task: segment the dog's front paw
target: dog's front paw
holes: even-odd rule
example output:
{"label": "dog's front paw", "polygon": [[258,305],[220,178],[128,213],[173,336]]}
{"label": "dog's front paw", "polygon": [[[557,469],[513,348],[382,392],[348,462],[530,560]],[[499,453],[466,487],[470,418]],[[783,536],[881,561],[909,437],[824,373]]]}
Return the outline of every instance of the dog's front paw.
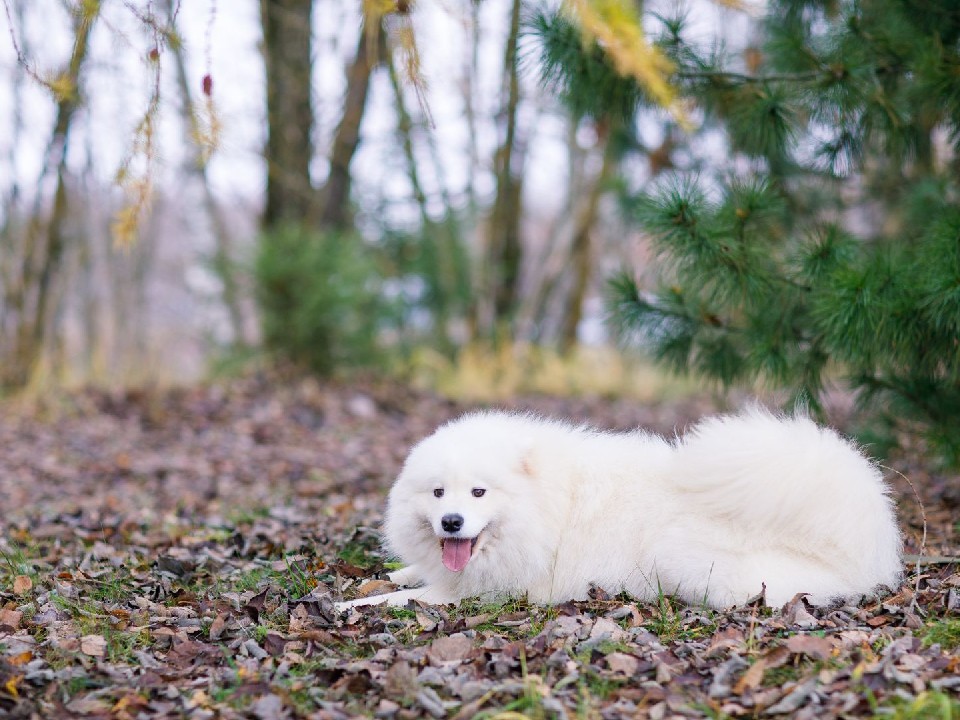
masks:
{"label": "dog's front paw", "polygon": [[361,606],[385,604],[396,607],[403,607],[411,600],[426,604],[448,604],[458,602],[455,598],[450,597],[429,587],[422,587],[402,590],[385,594],[359,598],[353,600],[340,602],[335,604],[337,611],[342,612]]}
{"label": "dog's front paw", "polygon": [[338,615],[356,607],[364,605],[364,601],[369,600],[366,598],[360,598],[350,601],[343,601],[334,603],[334,608]]}
{"label": "dog's front paw", "polygon": [[388,573],[387,575],[390,581],[395,584],[402,587],[410,587],[421,584],[423,580],[420,573],[415,565],[410,565]]}

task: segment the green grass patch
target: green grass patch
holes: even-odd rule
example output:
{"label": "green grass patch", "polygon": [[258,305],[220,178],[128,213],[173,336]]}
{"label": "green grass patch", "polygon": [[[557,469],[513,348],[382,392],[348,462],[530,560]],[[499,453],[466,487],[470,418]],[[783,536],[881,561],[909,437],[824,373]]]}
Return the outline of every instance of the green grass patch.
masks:
{"label": "green grass patch", "polygon": [[270,585],[275,586],[285,597],[299,598],[308,594],[318,585],[318,580],[307,564],[301,561],[292,561],[284,556],[285,569],[277,570],[270,565],[262,565],[241,571],[236,571],[223,579],[224,588],[218,588],[218,591],[231,590],[242,593],[251,590],[261,590]]}
{"label": "green grass patch", "polygon": [[543,703],[545,695],[544,690],[545,685],[543,677],[531,675],[528,671],[525,653],[521,652],[519,657],[520,663],[521,677],[523,681],[523,691],[517,698],[495,708],[474,715],[474,720],[486,720],[490,718],[505,716],[509,713],[515,713],[533,720],[544,720],[555,715],[544,707]]}
{"label": "green grass patch", "polygon": [[763,676],[762,685],[766,687],[779,687],[784,685],[789,682],[794,682],[799,680],[804,674],[804,668],[800,666],[789,663],[778,667],[769,668],[764,671]]}
{"label": "green grass patch", "polygon": [[372,544],[359,541],[351,541],[338,553],[338,557],[346,563],[365,569],[370,567],[380,562],[379,549]]}
{"label": "green grass patch", "polygon": [[896,697],[892,697],[874,707],[875,718],[887,718],[891,720],[960,720],[960,700],[942,691],[928,691],[920,694],[916,699],[909,701]]}
{"label": "green grass patch", "polygon": [[608,699],[627,684],[627,680],[623,678],[618,678],[604,677],[597,674],[588,674],[585,682],[590,692],[593,696],[605,701]]}
{"label": "green grass patch", "polygon": [[716,631],[717,627],[712,611],[704,609],[705,622],[697,618],[685,618],[684,613],[686,606],[683,602],[666,595],[661,591],[658,596],[656,604],[656,612],[643,624],[646,628],[658,636],[662,642],[669,643],[676,641],[691,641],[708,637]]}
{"label": "green grass patch", "polygon": [[40,577],[40,570],[36,558],[43,554],[38,548],[14,543],[4,549],[0,546],[0,587],[12,587],[14,580],[17,576],[25,576],[29,577],[34,586],[37,587]]}
{"label": "green grass patch", "polygon": [[[519,639],[534,636],[540,633],[548,621],[557,617],[558,613],[553,606],[530,605],[525,598],[511,598],[493,601],[483,601],[476,598],[469,598],[461,601],[451,614],[451,618],[466,620],[486,615],[487,619],[473,626],[476,631],[482,633],[491,632],[513,639]],[[510,620],[527,620],[530,624],[504,625],[505,616],[513,616]]]}
{"label": "green grass patch", "polygon": [[386,614],[395,619],[406,621],[416,621],[416,612],[405,607],[388,606],[386,609]]}
{"label": "green grass patch", "polygon": [[531,610],[535,609],[528,605],[527,600],[513,598],[491,601],[486,601],[476,598],[468,598],[460,601],[452,616],[465,619],[485,614],[494,619],[506,614]]}
{"label": "green grass patch", "polygon": [[636,647],[622,641],[608,640],[604,640],[594,646],[593,651],[605,656],[617,652],[628,654]]}
{"label": "green grass patch", "polygon": [[256,567],[245,571],[237,571],[229,575],[225,578],[226,584],[235,591],[241,593],[250,590],[258,589],[273,576],[273,572],[270,568],[264,567]]}
{"label": "green grass patch", "polygon": [[86,581],[92,585],[89,594],[91,600],[114,604],[125,602],[138,593],[139,589],[130,577],[117,572],[108,576]]}
{"label": "green grass patch", "polygon": [[945,650],[953,650],[960,647],[960,619],[952,618],[935,621],[927,625],[922,636],[923,645],[927,646],[938,644]]}
{"label": "green grass patch", "polygon": [[264,507],[256,508],[242,508],[232,509],[226,513],[225,520],[228,525],[249,525],[253,524],[257,521],[269,517],[269,509]]}
{"label": "green grass patch", "polygon": [[[104,609],[103,603],[88,599],[83,600],[66,598],[56,593],[51,593],[50,600],[61,611],[69,614],[80,636],[93,635],[102,636],[106,644],[104,659],[112,664],[132,664],[135,660],[134,651],[150,646],[151,640],[148,630],[133,631],[118,626],[120,621]],[[62,658],[69,664],[69,658]]]}

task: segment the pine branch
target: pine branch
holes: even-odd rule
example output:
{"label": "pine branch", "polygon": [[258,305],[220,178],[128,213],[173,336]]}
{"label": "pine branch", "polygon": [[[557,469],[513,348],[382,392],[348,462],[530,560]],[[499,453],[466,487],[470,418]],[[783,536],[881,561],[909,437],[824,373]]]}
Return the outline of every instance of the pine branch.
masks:
{"label": "pine branch", "polygon": [[730,82],[746,84],[764,84],[784,82],[791,83],[808,83],[812,81],[827,79],[838,79],[833,71],[826,70],[801,73],[776,73],[761,75],[750,75],[728,71],[707,70],[703,71],[689,71],[681,70],[675,73],[676,77],[686,80],[725,80]]}
{"label": "pine branch", "polygon": [[540,61],[541,84],[559,96],[575,117],[587,116],[597,118],[610,116],[626,120],[631,119],[639,106],[651,104],[644,90],[632,76],[624,76],[617,72],[609,57],[596,42],[585,43],[580,30],[562,13],[549,13],[544,9],[538,9],[524,23],[524,33],[538,38],[541,46]]}

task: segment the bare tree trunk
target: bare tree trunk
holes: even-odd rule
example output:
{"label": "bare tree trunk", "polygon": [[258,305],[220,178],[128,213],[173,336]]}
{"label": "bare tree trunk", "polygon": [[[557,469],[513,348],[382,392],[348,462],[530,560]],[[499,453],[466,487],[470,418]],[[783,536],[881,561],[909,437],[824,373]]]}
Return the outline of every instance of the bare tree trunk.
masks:
{"label": "bare tree trunk", "polygon": [[289,223],[302,224],[309,216],[314,196],[308,167],[313,155],[312,132],[314,123],[311,102],[311,65],[312,61],[311,24],[313,0],[260,0],[266,78],[268,134],[266,151],[267,171],[266,205],[262,224],[267,229]]}
{"label": "bare tree trunk", "polygon": [[[194,139],[192,156],[188,159],[187,170],[202,187],[204,208],[210,222],[215,244],[213,266],[223,285],[222,298],[228,313],[234,345],[243,347],[246,343],[239,290],[234,265],[233,241],[210,185],[203,147],[195,140],[201,136],[198,130],[196,104],[190,89],[182,43],[171,43],[170,47],[175,61],[177,80],[182,100],[182,116],[190,138]],[[166,0],[167,19],[172,22],[174,18],[174,0]]]}
{"label": "bare tree trunk", "polygon": [[[398,119],[398,131],[408,170],[408,176],[419,211],[422,235],[421,242],[429,242],[428,238],[435,240],[436,228],[428,213],[426,196],[420,181],[418,166],[414,152],[412,134],[412,121],[405,104],[401,84],[392,58],[388,58],[386,65],[394,92]],[[437,258],[437,266],[430,271],[437,286],[437,299],[434,307],[436,336],[439,344],[445,346],[449,344],[447,333],[447,325],[449,317],[449,301],[455,291],[451,284],[456,278],[450,260],[446,255],[443,240],[436,242]]]}
{"label": "bare tree trunk", "polygon": [[469,44],[469,52],[465,70],[465,81],[463,87],[464,111],[469,135],[468,144],[468,167],[466,191],[468,199],[469,221],[472,225],[476,221],[479,205],[475,183],[480,171],[480,163],[476,114],[474,103],[478,85],[480,36],[479,29],[479,3],[470,3]]}
{"label": "bare tree trunk", "polygon": [[449,325],[452,318],[462,319],[465,303],[464,298],[470,297],[468,262],[460,241],[460,228],[446,183],[439,151],[432,133],[426,132],[427,149],[437,178],[438,192],[442,205],[442,220],[436,223],[428,214],[426,194],[421,184],[418,166],[413,147],[413,123],[405,104],[401,82],[392,59],[388,59],[387,66],[394,91],[398,117],[398,130],[408,169],[408,174],[419,209],[423,236],[421,242],[432,243],[436,259],[435,266],[429,270],[437,289],[437,300],[433,310],[436,314],[438,348],[446,352],[454,348]]}
{"label": "bare tree trunk", "polygon": [[[8,153],[5,160],[10,170],[10,183],[9,194],[2,200],[5,211],[0,231],[0,339],[5,338],[9,330],[8,319],[22,283],[22,278],[18,277],[21,264],[23,219],[20,207],[21,193],[16,171],[18,151],[24,127],[23,116],[23,89],[26,72],[19,63],[13,71],[12,86],[12,135],[8,143]],[[23,31],[24,21],[24,0],[15,0],[13,7],[12,19],[16,26],[10,29],[23,39],[22,44],[27,42]],[[0,362],[6,362],[4,354],[0,352]]]}
{"label": "bare tree trunk", "polygon": [[585,161],[590,154],[579,146],[577,139],[579,119],[571,117],[568,122],[566,143],[568,178],[566,190],[567,200],[547,233],[545,245],[539,257],[529,263],[534,271],[530,284],[530,291],[520,304],[517,313],[518,337],[526,341],[537,343],[543,339],[544,321],[548,304],[570,259],[570,241],[578,199],[583,195],[582,188]]}
{"label": "bare tree trunk", "polygon": [[54,288],[60,277],[67,238],[68,210],[67,171],[68,140],[72,121],[80,102],[80,76],[87,54],[90,35],[100,12],[100,4],[84,4],[76,19],[72,52],[64,76],[69,88],[56,97],[56,114],[53,132],[46,153],[40,184],[55,169],[56,175],[53,206],[44,237],[41,225],[40,192],[28,232],[18,297],[14,301],[18,314],[13,356],[9,365],[4,366],[0,384],[17,387],[25,385],[40,359],[54,303]]}
{"label": "bare tree trunk", "polygon": [[489,272],[491,276],[490,290],[492,298],[495,324],[501,326],[509,320],[515,306],[519,284],[522,255],[520,228],[522,188],[521,174],[516,166],[519,154],[516,147],[519,98],[519,83],[517,53],[519,37],[521,0],[513,0],[509,30],[504,57],[505,99],[500,115],[501,142],[494,159],[497,187],[496,195],[489,225]]}
{"label": "bare tree trunk", "polygon": [[594,254],[591,245],[591,234],[596,221],[600,199],[616,169],[618,160],[613,128],[607,127],[601,135],[601,140],[604,144],[602,166],[576,219],[571,247],[570,262],[573,269],[573,284],[568,301],[564,307],[564,313],[560,329],[560,345],[563,352],[570,352],[577,344],[577,330],[583,315],[583,307],[594,266]]}
{"label": "bare tree trunk", "polygon": [[95,183],[93,160],[97,156],[94,146],[94,132],[89,127],[84,136],[86,163],[81,175],[78,191],[82,196],[92,200],[85,203],[83,209],[73,215],[82,217],[83,227],[76,248],[74,293],[79,314],[79,324],[82,328],[81,346],[73,354],[75,359],[73,368],[86,382],[102,380],[107,375],[101,361],[106,357],[101,321],[103,309],[102,290],[110,286],[109,281],[98,276],[97,244],[101,241],[102,229],[110,224],[103,222],[98,210],[99,200],[95,189],[89,186]]}
{"label": "bare tree trunk", "polygon": [[129,344],[127,354],[130,359],[127,367],[123,368],[125,375],[133,377],[136,382],[144,382],[153,375],[158,368],[151,365],[149,322],[149,286],[150,268],[154,267],[159,241],[158,226],[162,225],[157,216],[152,216],[148,226],[130,255],[124,263],[128,285],[129,311],[128,316],[135,324],[123,336]]}
{"label": "bare tree trunk", "polygon": [[[468,309],[475,295],[475,287],[471,270],[471,258],[464,241],[464,229],[460,217],[454,208],[445,171],[445,166],[436,136],[429,128],[424,128],[425,142],[438,185],[438,191],[443,205],[443,221],[437,228],[437,243],[442,245],[439,250],[444,260],[443,271],[450,274],[447,281],[451,317],[463,320],[469,318]],[[463,327],[458,334],[463,338]]]}
{"label": "bare tree trunk", "polygon": [[[385,40],[382,25],[378,25],[375,33],[369,33],[365,27],[360,30],[355,58],[348,71],[343,113],[335,134],[329,161],[330,168],[328,177],[319,194],[320,206],[318,222],[322,229],[342,229],[350,227],[352,220],[349,210],[349,203],[351,184],[350,165],[359,145],[360,129],[365,109],[371,75],[377,61],[385,55]],[[375,49],[369,46],[371,34],[376,43]]]}

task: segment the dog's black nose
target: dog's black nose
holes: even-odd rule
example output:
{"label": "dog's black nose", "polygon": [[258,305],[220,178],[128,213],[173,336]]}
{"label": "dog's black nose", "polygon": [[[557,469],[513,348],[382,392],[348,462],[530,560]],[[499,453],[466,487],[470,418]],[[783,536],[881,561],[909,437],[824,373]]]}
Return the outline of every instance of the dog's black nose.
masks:
{"label": "dog's black nose", "polygon": [[459,514],[447,514],[442,517],[441,521],[441,525],[444,531],[452,533],[457,532],[461,529],[464,523],[464,518]]}

